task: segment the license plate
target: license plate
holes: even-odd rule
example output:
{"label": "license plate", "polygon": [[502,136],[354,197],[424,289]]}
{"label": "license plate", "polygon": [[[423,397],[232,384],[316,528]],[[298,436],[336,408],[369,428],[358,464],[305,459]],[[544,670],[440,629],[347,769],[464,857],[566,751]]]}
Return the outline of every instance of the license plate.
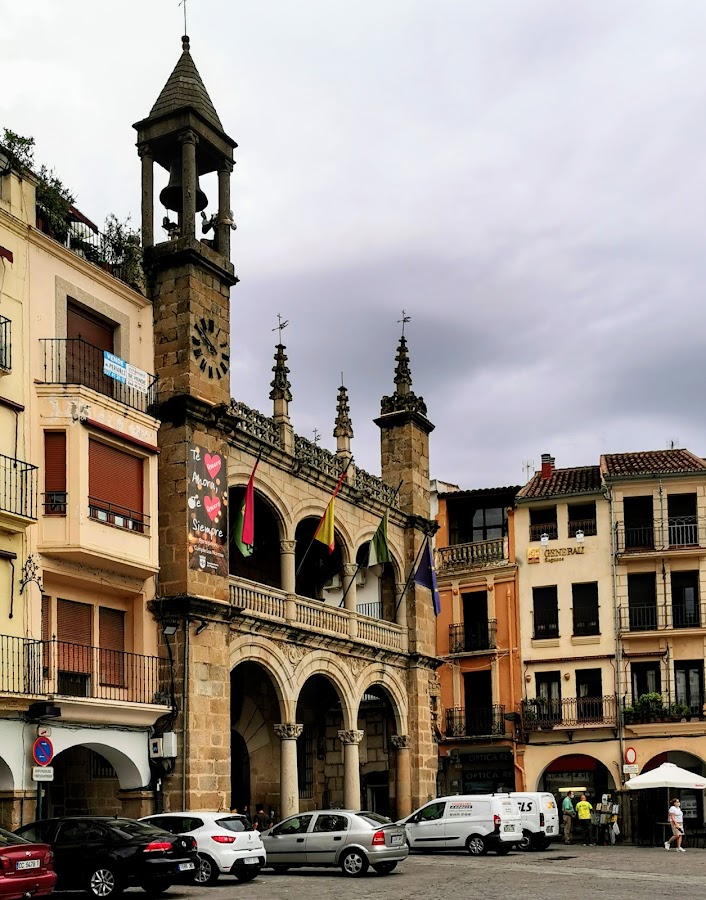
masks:
{"label": "license plate", "polygon": [[16,864],[16,870],[25,870],[39,868],[40,866],[40,859],[34,859],[32,860],[28,860],[18,861]]}
{"label": "license plate", "polygon": [[391,844],[394,845],[401,845],[403,842],[403,836],[401,835],[392,835],[391,840]]}
{"label": "license plate", "polygon": [[182,863],[178,865],[178,871],[187,871],[195,869],[195,864],[191,862],[185,862],[187,863]]}
{"label": "license plate", "polygon": [[507,832],[512,832],[516,831],[514,825],[510,824],[511,825],[505,825],[504,827],[504,831]]}

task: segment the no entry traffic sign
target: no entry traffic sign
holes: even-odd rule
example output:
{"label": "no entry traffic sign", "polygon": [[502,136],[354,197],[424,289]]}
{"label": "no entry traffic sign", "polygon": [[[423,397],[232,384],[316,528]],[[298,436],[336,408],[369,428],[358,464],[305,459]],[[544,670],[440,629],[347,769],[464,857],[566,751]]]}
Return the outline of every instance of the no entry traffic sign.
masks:
{"label": "no entry traffic sign", "polygon": [[33,757],[38,766],[48,766],[53,759],[54,751],[52,743],[50,739],[46,737],[40,737],[35,740],[32,751]]}

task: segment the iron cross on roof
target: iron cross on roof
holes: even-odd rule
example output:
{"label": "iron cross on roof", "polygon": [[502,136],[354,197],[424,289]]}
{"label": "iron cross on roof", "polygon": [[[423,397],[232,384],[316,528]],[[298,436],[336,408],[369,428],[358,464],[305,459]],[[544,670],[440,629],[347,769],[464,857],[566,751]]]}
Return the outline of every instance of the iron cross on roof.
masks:
{"label": "iron cross on roof", "polygon": [[404,334],[405,324],[410,322],[412,317],[403,309],[402,312],[402,318],[397,322],[402,324],[402,337]]}
{"label": "iron cross on roof", "polygon": [[272,331],[279,330],[279,342],[281,345],[282,339],[282,330],[288,326],[289,322],[288,320],[283,320],[283,317],[278,312],[277,316],[278,320],[278,325],[273,328]]}

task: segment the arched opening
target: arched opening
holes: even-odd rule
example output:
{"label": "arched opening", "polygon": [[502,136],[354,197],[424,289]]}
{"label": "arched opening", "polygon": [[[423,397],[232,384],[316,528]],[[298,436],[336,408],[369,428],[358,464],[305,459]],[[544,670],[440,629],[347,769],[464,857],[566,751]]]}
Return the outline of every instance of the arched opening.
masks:
{"label": "arched opening", "polygon": [[10,830],[16,827],[15,816],[15,803],[11,793],[14,788],[13,777],[12,772],[8,764],[0,757],[0,792],[7,792],[11,796],[4,797],[0,795],[0,826]]}
{"label": "arched opening", "polygon": [[356,590],[357,612],[361,615],[392,622],[396,621],[396,578],[394,565],[390,562],[368,566],[371,542],[367,541],[360,546],[356,555],[356,564],[359,568],[357,578]]}
{"label": "arched opening", "polygon": [[280,529],[278,518],[268,501],[255,490],[254,497],[254,546],[251,556],[243,556],[235,540],[235,531],[239,513],[244,499],[245,487],[231,487],[229,491],[229,508],[230,512],[229,535],[229,554],[230,574],[276,588],[281,588]]}
{"label": "arched opening", "polygon": [[391,817],[396,815],[398,800],[396,796],[396,782],[397,760],[391,737],[397,733],[397,717],[393,699],[389,692],[383,685],[375,683],[366,688],[358,708],[358,728],[364,732],[359,750],[361,773],[361,803],[363,808]]}
{"label": "arched opening", "polygon": [[[665,838],[657,824],[668,822],[668,810],[673,798],[679,798],[684,817],[684,824],[687,835],[696,828],[702,829],[704,820],[704,792],[700,790],[665,788],[655,788],[644,790],[629,791],[631,832],[634,840],[643,843],[659,845]],[[641,769],[641,774],[655,769],[666,762],[673,763],[681,768],[701,776],[706,775],[706,764],[698,756],[685,751],[675,750],[661,753],[651,758]]]}
{"label": "arched opening", "polygon": [[296,722],[303,725],[303,731],[297,742],[297,757],[300,809],[339,808],[343,806],[343,752],[338,733],[344,726],[340,695],[332,682],[324,675],[316,674],[307,679],[300,692],[296,710]]}
{"label": "arched opening", "polygon": [[601,801],[602,795],[615,791],[615,783],[607,767],[595,757],[583,754],[567,754],[559,757],[548,765],[538,780],[537,790],[550,792],[555,795],[560,808],[568,787],[586,794],[588,800],[594,804]]}
{"label": "arched opening", "polygon": [[233,669],[230,676],[231,686],[231,808],[241,810],[247,804],[251,810],[260,803],[268,809],[279,810],[280,755],[279,741],[274,732],[274,725],[282,721],[279,699],[272,676],[264,666],[253,661],[244,661]]}
{"label": "arched opening", "polygon": [[297,573],[296,580],[296,593],[304,597],[326,601],[328,591],[337,591],[340,599],[341,577],[343,557],[339,536],[335,534],[335,544],[333,552],[329,552],[328,548],[319,541],[312,540],[321,519],[307,518],[298,523],[295,535],[296,540],[295,559]]}
{"label": "arched opening", "polygon": [[43,783],[42,817],[73,815],[121,815],[124,811],[118,795],[121,787],[116,769],[103,753],[85,745],[76,745],[57,754],[52,763],[54,770],[54,781]]}

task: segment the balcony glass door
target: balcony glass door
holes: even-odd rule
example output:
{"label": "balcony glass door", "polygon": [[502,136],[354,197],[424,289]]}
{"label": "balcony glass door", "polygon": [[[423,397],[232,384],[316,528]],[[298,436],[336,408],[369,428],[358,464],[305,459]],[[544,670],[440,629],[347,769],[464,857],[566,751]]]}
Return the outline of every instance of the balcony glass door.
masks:
{"label": "balcony glass door", "polygon": [[580,670],[576,670],[577,720],[584,722],[592,721],[597,722],[603,721],[602,674],[601,669]]}
{"label": "balcony glass door", "polygon": [[657,606],[655,573],[650,573],[628,574],[629,627],[631,631],[657,630]]}
{"label": "balcony glass door", "polygon": [[701,715],[703,704],[703,661],[698,659],[693,661],[680,661],[675,663],[675,675],[676,703],[688,706],[693,714]]}
{"label": "balcony glass door", "polygon": [[653,501],[652,495],[641,497],[628,497],[623,500],[624,509],[625,550],[654,549],[654,524]]}
{"label": "balcony glass door", "polygon": [[466,734],[470,736],[493,735],[492,677],[490,671],[480,671],[464,673],[464,685],[466,720]]}
{"label": "balcony glass door", "polygon": [[686,572],[672,572],[671,577],[672,599],[672,624],[674,628],[698,627],[700,623],[699,584],[699,571],[695,570]]}
{"label": "balcony glass door", "polygon": [[536,676],[537,717],[540,728],[544,723],[550,726],[561,722],[562,718],[561,683],[561,675],[559,671],[539,673]]}
{"label": "balcony glass door", "polygon": [[462,595],[464,642],[463,650],[468,652],[490,649],[489,633],[488,602],[487,591],[474,591]]}
{"label": "balcony glass door", "polygon": [[698,546],[698,527],[696,497],[696,493],[687,493],[683,494],[668,494],[668,534],[670,547]]}

